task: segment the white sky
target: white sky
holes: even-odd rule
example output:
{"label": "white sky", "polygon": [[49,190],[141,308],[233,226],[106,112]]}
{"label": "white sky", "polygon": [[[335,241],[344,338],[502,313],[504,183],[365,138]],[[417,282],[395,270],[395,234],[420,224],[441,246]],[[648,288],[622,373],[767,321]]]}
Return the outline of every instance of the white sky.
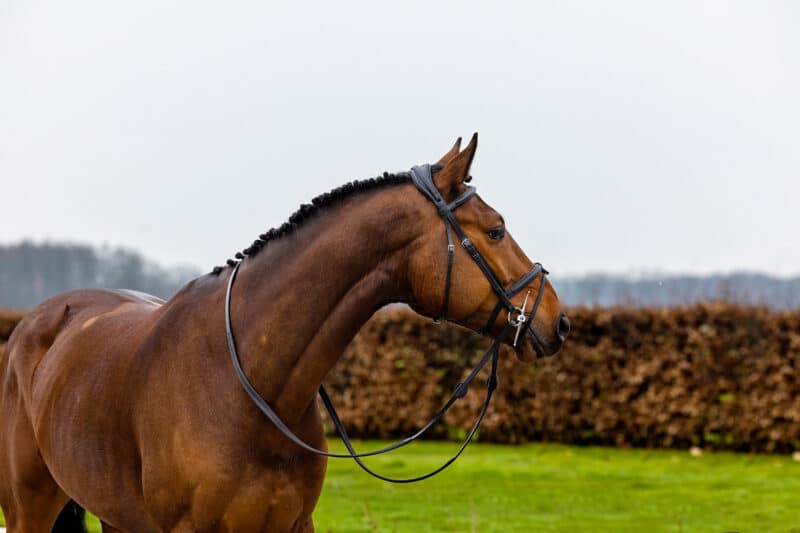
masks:
{"label": "white sky", "polygon": [[799,274],[800,121],[800,4],[789,2],[486,2],[250,2],[9,2],[0,3],[0,243],[28,238],[128,245],[165,264],[190,263],[205,269],[222,262],[268,227],[279,224],[302,202],[341,183],[437,159],[457,137],[481,132],[474,174],[479,192],[507,218],[509,228],[526,251],[556,274],[650,270],[700,272],[751,269],[781,274]]}

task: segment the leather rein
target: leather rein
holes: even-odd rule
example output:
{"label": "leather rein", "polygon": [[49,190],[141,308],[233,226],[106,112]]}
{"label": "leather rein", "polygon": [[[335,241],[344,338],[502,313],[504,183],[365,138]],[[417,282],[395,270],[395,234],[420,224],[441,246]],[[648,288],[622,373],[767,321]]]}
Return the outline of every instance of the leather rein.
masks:
{"label": "leather rein", "polygon": [[[235,264],[228,281],[225,299],[225,319],[227,342],[233,367],[244,390],[255,404],[274,425],[290,440],[304,450],[317,455],[335,458],[351,458],[367,473],[379,479],[394,483],[408,483],[420,481],[432,477],[450,466],[465,450],[479,427],[487,411],[494,391],[498,385],[497,368],[500,345],[515,328],[515,336],[512,344],[516,346],[520,336],[527,334],[542,298],[547,272],[540,263],[535,263],[530,271],[506,289],[456,220],[453,211],[475,194],[475,188],[470,186],[454,201],[447,203],[434,183],[433,174],[438,168],[427,164],[413,167],[409,173],[417,189],[434,204],[444,222],[448,244],[448,261],[442,309],[437,321],[446,319],[455,248],[452,236],[453,231],[467,252],[483,273],[499,300],[481,334],[487,334],[493,327],[500,312],[504,309],[508,311],[508,322],[464,381],[458,384],[448,400],[430,421],[410,436],[380,449],[359,453],[355,450],[343,424],[323,385],[319,385],[319,396],[349,453],[333,453],[310,446],[298,437],[281,419],[248,379],[241,364],[231,323],[231,297],[233,287],[241,262]],[[361,458],[383,454],[405,446],[421,437],[445,415],[456,401],[466,395],[470,385],[477,375],[491,360],[491,364],[484,403],[473,426],[455,454],[438,468],[426,474],[409,478],[392,478],[376,473],[364,464]],[[510,299],[520,292],[537,276],[541,281],[530,312],[526,312],[528,294],[520,306],[515,306]]]}

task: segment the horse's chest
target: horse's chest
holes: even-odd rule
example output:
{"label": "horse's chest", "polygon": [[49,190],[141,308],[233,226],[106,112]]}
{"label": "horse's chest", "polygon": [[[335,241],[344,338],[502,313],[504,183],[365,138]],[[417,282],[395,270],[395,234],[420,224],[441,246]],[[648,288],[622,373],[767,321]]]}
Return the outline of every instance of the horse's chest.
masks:
{"label": "horse's chest", "polygon": [[[163,515],[158,521],[175,531],[208,531],[249,532],[272,531],[311,531],[311,516],[321,490],[325,472],[325,459],[316,457],[308,457],[304,460],[282,461],[267,465],[255,465],[249,462],[238,468],[228,459],[217,461],[212,452],[205,456],[204,464],[195,463],[192,472],[178,485],[174,479],[166,483],[171,488],[151,494],[150,505],[167,511],[178,508],[184,509],[180,516]],[[180,493],[182,505],[177,505],[176,497]]]}
{"label": "horse's chest", "polygon": [[312,491],[297,479],[288,479],[270,472],[260,480],[240,486],[225,510],[222,520],[226,531],[305,531],[310,523],[312,511],[319,494]]}

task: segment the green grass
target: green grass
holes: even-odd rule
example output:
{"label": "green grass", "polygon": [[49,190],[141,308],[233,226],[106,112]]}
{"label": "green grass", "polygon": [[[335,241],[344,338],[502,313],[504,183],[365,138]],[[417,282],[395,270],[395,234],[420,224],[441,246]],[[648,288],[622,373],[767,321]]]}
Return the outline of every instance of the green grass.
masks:
{"label": "green grass", "polygon": [[[517,447],[475,444],[448,470],[431,480],[415,485],[393,485],[369,478],[350,460],[330,460],[325,487],[314,516],[317,531],[335,533],[365,531],[399,532],[474,531],[478,532],[587,531],[800,531],[800,463],[784,456],[707,453],[700,457],[691,457],[688,452],[635,450],[536,444]],[[427,443],[413,446],[388,457],[371,459],[368,463],[384,474],[400,476],[422,473],[436,465],[455,449],[453,443]],[[358,448],[371,449],[380,443],[359,443]],[[332,449],[342,450],[340,445],[331,440]]]}

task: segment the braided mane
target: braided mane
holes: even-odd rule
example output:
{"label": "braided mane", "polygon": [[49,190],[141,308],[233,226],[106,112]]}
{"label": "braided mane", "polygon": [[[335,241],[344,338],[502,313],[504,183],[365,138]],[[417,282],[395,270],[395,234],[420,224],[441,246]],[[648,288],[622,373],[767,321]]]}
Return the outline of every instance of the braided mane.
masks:
{"label": "braided mane", "polygon": [[[395,174],[385,172],[381,177],[352,181],[312,199],[311,203],[303,204],[289,217],[288,221],[277,228],[272,228],[263,233],[249,246],[235,255],[235,259],[227,259],[227,265],[232,266],[248,257],[254,256],[272,240],[283,237],[291,233],[299,227],[306,221],[314,216],[324,208],[330,206],[354,195],[393,185],[412,182],[409,174],[404,172]],[[217,266],[210,272],[214,275],[219,275],[225,267]]]}

